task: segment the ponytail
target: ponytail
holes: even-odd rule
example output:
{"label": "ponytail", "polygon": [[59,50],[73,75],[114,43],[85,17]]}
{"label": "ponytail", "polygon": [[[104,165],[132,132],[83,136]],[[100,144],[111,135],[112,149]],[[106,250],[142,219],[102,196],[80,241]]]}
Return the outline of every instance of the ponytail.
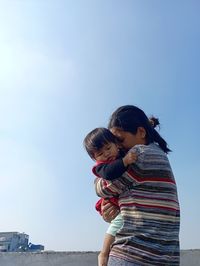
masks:
{"label": "ponytail", "polygon": [[151,126],[150,135],[151,135],[150,139],[152,139],[152,141],[156,142],[165,153],[171,152],[171,151],[168,147],[167,143],[160,135],[155,128],[160,125],[159,120],[159,119],[152,116],[152,117],[149,118],[150,128]]}

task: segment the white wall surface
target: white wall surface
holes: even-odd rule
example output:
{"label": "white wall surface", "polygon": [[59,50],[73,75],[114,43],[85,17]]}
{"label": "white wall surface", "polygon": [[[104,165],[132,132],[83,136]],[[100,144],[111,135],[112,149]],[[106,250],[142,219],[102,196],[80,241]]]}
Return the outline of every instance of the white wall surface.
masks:
{"label": "white wall surface", "polygon": [[[0,266],[97,266],[97,260],[98,252],[54,252],[32,253],[8,253],[0,252]],[[200,266],[200,250],[186,250],[181,252],[181,266]]]}
{"label": "white wall surface", "polygon": [[198,249],[199,250],[195,249],[197,250],[187,250],[181,251],[181,266],[200,266],[200,250]]}

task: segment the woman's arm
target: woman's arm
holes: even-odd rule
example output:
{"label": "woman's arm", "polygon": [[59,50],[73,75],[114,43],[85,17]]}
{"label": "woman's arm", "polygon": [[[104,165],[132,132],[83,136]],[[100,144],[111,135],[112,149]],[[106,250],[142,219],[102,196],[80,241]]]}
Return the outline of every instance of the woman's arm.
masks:
{"label": "woman's arm", "polygon": [[119,180],[121,179],[117,179],[112,182],[108,180],[102,179],[104,178],[97,177],[94,181],[96,193],[98,196],[103,198],[118,197],[125,189],[125,185]]}

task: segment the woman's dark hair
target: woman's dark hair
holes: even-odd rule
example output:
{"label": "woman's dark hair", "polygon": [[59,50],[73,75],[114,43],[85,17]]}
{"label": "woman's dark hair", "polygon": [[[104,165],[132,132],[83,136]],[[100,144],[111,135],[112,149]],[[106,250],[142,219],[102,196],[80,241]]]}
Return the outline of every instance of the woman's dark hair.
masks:
{"label": "woman's dark hair", "polygon": [[123,130],[131,133],[136,134],[138,127],[143,127],[146,131],[146,138],[147,144],[154,142],[158,143],[161,149],[166,153],[167,153],[171,151],[168,147],[167,143],[166,142],[155,129],[156,126],[159,125],[159,120],[156,118],[152,117],[149,119],[143,111],[137,107],[132,105],[126,105],[120,107],[112,114],[108,127],[110,129],[114,127],[119,128]]}
{"label": "woman's dark hair", "polygon": [[85,148],[91,158],[94,159],[94,153],[99,150],[106,144],[110,143],[116,143],[117,145],[117,138],[106,128],[97,128],[88,133],[83,142]]}

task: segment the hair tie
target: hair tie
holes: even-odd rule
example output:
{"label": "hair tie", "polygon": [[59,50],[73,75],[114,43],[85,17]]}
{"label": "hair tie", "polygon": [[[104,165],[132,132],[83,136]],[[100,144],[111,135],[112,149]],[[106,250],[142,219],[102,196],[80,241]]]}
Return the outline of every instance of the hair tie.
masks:
{"label": "hair tie", "polygon": [[160,124],[158,118],[156,118],[152,116],[152,117],[149,118],[149,122],[152,127],[155,128],[157,127],[155,126],[158,126]]}

